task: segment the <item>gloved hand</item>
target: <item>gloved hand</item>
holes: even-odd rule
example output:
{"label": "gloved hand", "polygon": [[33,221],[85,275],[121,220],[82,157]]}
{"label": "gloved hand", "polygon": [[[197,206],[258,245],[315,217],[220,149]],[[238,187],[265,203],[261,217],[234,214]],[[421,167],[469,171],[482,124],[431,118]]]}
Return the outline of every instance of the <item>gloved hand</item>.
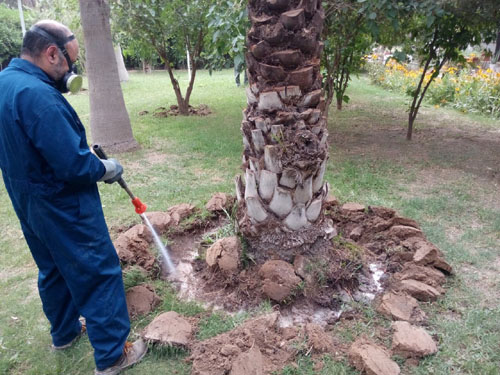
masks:
{"label": "gloved hand", "polygon": [[123,169],[122,165],[115,159],[111,158],[106,160],[102,159],[101,158],[101,162],[105,165],[106,171],[99,181],[103,181],[106,183],[110,184],[115,182],[119,180],[121,177],[123,173]]}

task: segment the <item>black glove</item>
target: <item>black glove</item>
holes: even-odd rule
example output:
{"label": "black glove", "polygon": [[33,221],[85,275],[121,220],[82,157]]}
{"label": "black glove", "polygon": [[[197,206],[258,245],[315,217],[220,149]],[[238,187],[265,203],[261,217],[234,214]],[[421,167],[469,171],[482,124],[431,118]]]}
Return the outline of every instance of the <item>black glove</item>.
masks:
{"label": "black glove", "polygon": [[123,169],[122,165],[115,159],[111,158],[106,160],[102,159],[101,158],[101,162],[105,165],[106,171],[102,178],[98,181],[103,181],[106,183],[110,184],[115,182],[119,180],[121,177],[123,173]]}

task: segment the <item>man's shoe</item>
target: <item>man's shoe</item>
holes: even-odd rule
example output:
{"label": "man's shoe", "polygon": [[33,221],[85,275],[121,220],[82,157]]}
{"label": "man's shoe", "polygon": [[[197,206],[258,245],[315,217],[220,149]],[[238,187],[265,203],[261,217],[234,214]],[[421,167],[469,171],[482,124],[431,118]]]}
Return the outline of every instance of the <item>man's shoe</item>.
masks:
{"label": "man's shoe", "polygon": [[115,375],[120,374],[121,371],[137,363],[143,358],[147,351],[147,345],[141,338],[133,343],[127,342],[126,341],[122,356],[120,358],[114,365],[103,370],[95,369],[95,375]]}
{"label": "man's shoe", "polygon": [[81,325],[81,330],[79,334],[73,339],[68,343],[63,345],[57,346],[53,344],[51,345],[52,350],[58,351],[66,349],[72,346],[82,335],[86,333],[86,323],[84,319],[82,318],[80,319]]}

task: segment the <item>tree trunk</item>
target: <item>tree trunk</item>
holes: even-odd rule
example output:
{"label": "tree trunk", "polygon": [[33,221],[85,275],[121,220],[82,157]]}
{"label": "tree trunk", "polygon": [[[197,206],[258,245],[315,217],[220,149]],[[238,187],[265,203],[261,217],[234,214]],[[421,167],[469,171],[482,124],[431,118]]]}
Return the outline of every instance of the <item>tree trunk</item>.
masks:
{"label": "tree trunk", "polygon": [[299,247],[310,246],[320,237],[325,235],[322,218],[322,207],[328,188],[323,182],[328,157],[326,119],[324,115],[325,101],[321,88],[320,57],[323,46],[320,37],[323,25],[324,15],[320,0],[293,1],[283,0],[250,0],[248,9],[251,25],[247,35],[248,52],[246,56],[250,86],[247,90],[248,106],[245,110],[242,126],[244,148],[243,165],[246,178],[237,177],[236,186],[239,203],[245,214],[240,223],[240,228],[254,250],[260,252],[278,249],[283,257],[291,256]]}
{"label": "tree trunk", "polygon": [[343,98],[342,97],[338,97],[338,95],[336,99],[337,105],[337,110],[342,110],[343,100]]}
{"label": "tree trunk", "polygon": [[120,44],[118,44],[114,49],[117,66],[119,77],[120,82],[127,82],[129,79],[129,75],[126,69]]}
{"label": "tree trunk", "polygon": [[93,143],[97,143],[112,151],[126,151],[139,147],[133,136],[129,117],[126,109],[120,84],[117,65],[112,42],[109,20],[109,5],[107,0],[80,0],[80,9],[85,41],[87,69],[90,95],[90,126]]}

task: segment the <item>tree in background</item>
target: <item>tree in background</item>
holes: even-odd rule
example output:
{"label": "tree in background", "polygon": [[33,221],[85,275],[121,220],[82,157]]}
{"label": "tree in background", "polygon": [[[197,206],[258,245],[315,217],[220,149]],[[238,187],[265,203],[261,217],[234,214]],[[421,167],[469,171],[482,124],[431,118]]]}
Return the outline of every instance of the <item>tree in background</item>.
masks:
{"label": "tree in background", "polygon": [[7,65],[12,58],[19,56],[21,49],[23,35],[22,34],[18,10],[10,8],[4,4],[0,4],[0,70],[7,66]]}
{"label": "tree in background", "polygon": [[403,29],[407,37],[404,46],[406,51],[418,58],[423,70],[417,85],[409,93],[412,98],[409,108],[409,115],[407,135],[407,140],[411,140],[415,121],[422,102],[429,87],[435,79],[439,76],[444,65],[449,62],[464,62],[461,52],[470,45],[478,45],[482,42],[490,41],[495,37],[498,23],[498,19],[493,15],[498,14],[498,6],[493,5],[496,0],[486,0],[482,2],[475,2],[460,0],[437,1],[433,0],[410,0],[405,3],[406,18]]}
{"label": "tree in background", "polygon": [[80,0],[80,9],[86,49],[87,71],[89,81],[90,101],[90,125],[93,142],[99,144],[112,151],[125,151],[135,149],[138,145],[133,136],[129,117],[125,105],[119,79],[117,65],[114,52],[109,21],[110,10],[107,0]]}
{"label": "tree in background", "polygon": [[[189,104],[196,76],[196,72],[198,67],[208,31],[207,14],[214,0],[144,0],[113,0],[112,4],[117,21],[117,26],[126,32],[133,38],[153,47],[165,65],[176,96],[180,114],[189,116]],[[192,73],[184,96],[178,81],[174,75],[171,50],[175,50],[177,55],[188,49]]]}
{"label": "tree in background", "polygon": [[245,216],[240,222],[240,228],[253,250],[267,256],[270,250],[279,249],[280,254],[289,255],[298,247],[312,246],[320,236],[324,236],[321,218],[323,203],[328,189],[323,180],[328,154],[326,120],[324,116],[325,104],[321,88],[320,56],[324,44],[320,41],[324,17],[321,1],[313,0],[291,2],[287,0],[250,0],[248,9],[251,27],[247,34],[248,51],[246,55],[250,86],[247,90],[248,106],[245,110],[241,128],[243,134],[245,179],[238,177],[236,183],[238,200]]}
{"label": "tree in background", "polygon": [[325,2],[325,25],[323,35],[325,46],[322,58],[322,65],[325,69],[323,83],[326,99],[326,117],[328,117],[329,108],[335,96],[337,109],[341,111],[343,102],[348,102],[349,98],[345,93],[352,74],[360,69],[363,61],[362,59],[372,44],[372,39],[365,26],[365,14],[360,11],[361,6],[358,0],[330,0]]}

